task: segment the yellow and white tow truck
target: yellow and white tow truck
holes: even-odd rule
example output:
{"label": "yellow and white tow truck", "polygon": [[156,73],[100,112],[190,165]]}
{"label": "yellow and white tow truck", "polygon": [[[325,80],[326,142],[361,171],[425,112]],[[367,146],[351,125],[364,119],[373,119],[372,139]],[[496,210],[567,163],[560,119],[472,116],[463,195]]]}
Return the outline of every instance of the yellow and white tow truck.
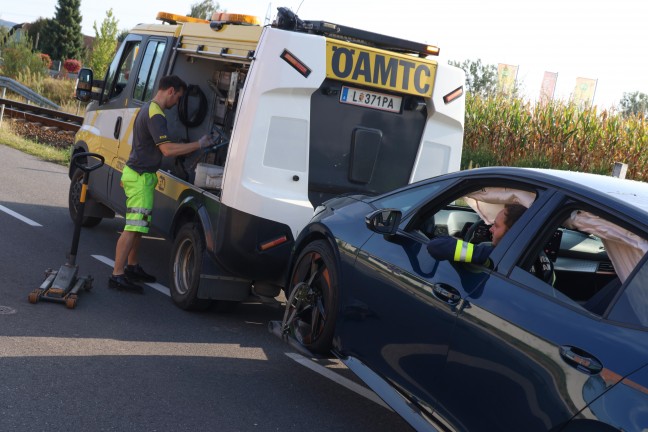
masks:
{"label": "yellow and white tow truck", "polygon": [[[221,137],[219,151],[165,159],[158,175],[152,229],[174,243],[169,268],[172,299],[181,309],[199,309],[216,300],[224,307],[235,305],[252,294],[275,297],[283,285],[294,239],[324,200],[340,194],[377,194],[442,173],[459,169],[463,136],[465,75],[462,70],[437,61],[437,47],[322,21],[304,21],[286,8],[279,8],[274,24],[261,27],[254,16],[218,13],[208,21],[167,13],[157,15],[162,23],[137,25],[121,44],[104,78],[96,81],[90,69],[80,71],[77,98],[90,102],[72,151],[100,153],[106,164],[93,174],[86,200],[84,224],[89,227],[126,210],[120,176],[131,149],[134,119],[141,106],[155,95],[160,77],[171,73],[180,76],[190,87],[176,109],[165,112],[173,142],[190,142],[211,131]],[[70,165],[70,212],[74,218],[83,174]]]}

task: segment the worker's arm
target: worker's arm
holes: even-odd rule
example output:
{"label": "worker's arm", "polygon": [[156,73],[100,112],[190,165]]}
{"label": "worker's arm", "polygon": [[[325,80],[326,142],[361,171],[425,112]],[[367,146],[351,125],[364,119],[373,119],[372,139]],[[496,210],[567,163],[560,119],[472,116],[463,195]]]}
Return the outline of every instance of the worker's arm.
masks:
{"label": "worker's arm", "polygon": [[205,135],[197,141],[189,143],[181,143],[163,142],[157,145],[164,156],[169,157],[178,156],[188,154],[200,149],[204,149],[212,146],[216,143],[211,135]]}
{"label": "worker's arm", "polygon": [[164,156],[168,157],[177,156],[188,154],[197,150],[201,148],[198,140],[190,143],[177,143],[167,142],[159,144],[158,143],[158,147]]}
{"label": "worker's arm", "polygon": [[174,143],[169,140],[169,136],[166,117],[157,104],[151,104],[149,111],[149,115],[148,126],[152,136],[157,146],[164,156],[169,157],[179,156],[191,153],[197,150],[209,147],[215,144],[213,137],[210,135],[205,135],[197,141],[188,143]]}
{"label": "worker's arm", "polygon": [[461,240],[449,236],[435,237],[427,243],[427,249],[432,257],[439,260],[446,260],[458,262],[464,262],[482,265],[489,265],[490,262],[488,258],[494,247],[492,244],[481,244],[475,245],[469,242]]}

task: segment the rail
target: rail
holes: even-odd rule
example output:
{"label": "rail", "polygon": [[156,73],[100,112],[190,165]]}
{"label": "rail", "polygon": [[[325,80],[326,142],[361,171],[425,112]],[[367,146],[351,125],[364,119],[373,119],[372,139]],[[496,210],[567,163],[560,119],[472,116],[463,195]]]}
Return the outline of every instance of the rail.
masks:
{"label": "rail", "polygon": [[23,119],[28,122],[33,123],[38,123],[45,127],[54,127],[64,131],[77,132],[83,121],[83,117],[59,111],[19,102],[13,100],[0,98],[0,106],[4,106],[4,116],[14,119]]}

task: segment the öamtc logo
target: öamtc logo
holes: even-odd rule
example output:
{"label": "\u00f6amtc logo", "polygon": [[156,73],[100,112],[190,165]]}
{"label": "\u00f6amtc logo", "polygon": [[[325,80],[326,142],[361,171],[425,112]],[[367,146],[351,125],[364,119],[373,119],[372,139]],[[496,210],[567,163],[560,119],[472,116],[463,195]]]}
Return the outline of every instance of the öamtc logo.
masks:
{"label": "\u00f6amtc logo", "polygon": [[331,78],[413,95],[431,97],[433,88],[437,65],[436,61],[430,60],[426,61],[408,56],[389,53],[381,50],[367,49],[354,44],[328,40],[327,45],[327,77]]}

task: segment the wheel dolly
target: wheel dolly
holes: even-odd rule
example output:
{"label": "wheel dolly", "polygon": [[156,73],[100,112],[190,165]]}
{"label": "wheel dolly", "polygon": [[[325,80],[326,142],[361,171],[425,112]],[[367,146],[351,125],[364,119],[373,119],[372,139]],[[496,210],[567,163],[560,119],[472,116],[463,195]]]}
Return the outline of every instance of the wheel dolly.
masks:
{"label": "wheel dolly", "polygon": [[[92,276],[78,277],[78,265],[76,265],[76,258],[84,214],[87,189],[90,173],[103,165],[105,160],[103,156],[95,153],[84,152],[73,155],[72,160],[73,165],[84,172],[81,188],[81,192],[76,214],[74,234],[71,249],[68,255],[66,263],[62,265],[58,271],[47,269],[45,273],[45,279],[41,286],[31,292],[28,296],[28,301],[34,305],[40,300],[53,302],[64,303],[69,310],[75,308],[78,300],[78,293],[82,287],[88,292],[92,287],[93,280]],[[99,159],[96,163],[89,165],[88,158]],[[85,159],[85,163],[80,161]]]}

